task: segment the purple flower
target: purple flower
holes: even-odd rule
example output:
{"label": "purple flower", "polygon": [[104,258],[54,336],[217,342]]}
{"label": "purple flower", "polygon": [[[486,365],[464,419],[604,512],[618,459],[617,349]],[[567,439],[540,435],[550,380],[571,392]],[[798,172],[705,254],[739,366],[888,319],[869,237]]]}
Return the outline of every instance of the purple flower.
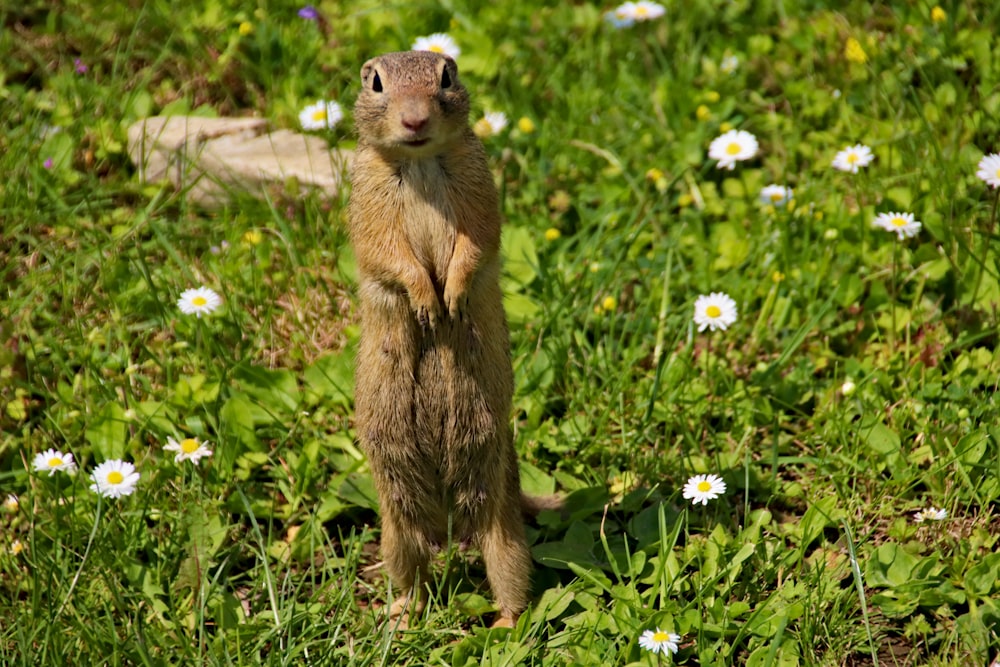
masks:
{"label": "purple flower", "polygon": [[74,58],[74,67],[76,72],[80,74],[85,74],[88,70],[88,66],[79,58]]}
{"label": "purple flower", "polygon": [[51,169],[53,166],[53,159],[50,157],[45,159],[43,163],[43,167],[46,169]]}
{"label": "purple flower", "polygon": [[311,5],[307,5],[298,10],[298,16],[303,19],[310,20],[317,20],[319,15],[315,7]]}

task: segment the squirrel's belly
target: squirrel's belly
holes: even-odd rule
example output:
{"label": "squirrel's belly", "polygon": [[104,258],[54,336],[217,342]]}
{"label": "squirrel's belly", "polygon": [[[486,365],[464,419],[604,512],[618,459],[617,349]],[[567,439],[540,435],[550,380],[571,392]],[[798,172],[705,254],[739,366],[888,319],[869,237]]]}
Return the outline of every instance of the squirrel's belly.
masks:
{"label": "squirrel's belly", "polygon": [[[404,175],[400,203],[403,228],[407,239],[418,261],[427,269],[435,283],[442,287],[454,251],[456,232],[453,208],[449,200],[444,176],[437,170],[436,163],[428,166],[413,165]],[[428,168],[432,173],[425,173]]]}

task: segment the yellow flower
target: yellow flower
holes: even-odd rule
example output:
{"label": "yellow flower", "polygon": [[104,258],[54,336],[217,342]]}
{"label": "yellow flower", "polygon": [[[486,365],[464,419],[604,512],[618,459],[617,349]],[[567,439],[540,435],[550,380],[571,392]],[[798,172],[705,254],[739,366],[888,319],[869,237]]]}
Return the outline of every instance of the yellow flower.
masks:
{"label": "yellow flower", "polygon": [[845,56],[848,61],[860,64],[867,62],[868,58],[859,41],[852,37],[847,40],[845,48]]}
{"label": "yellow flower", "polygon": [[546,240],[550,242],[556,241],[561,237],[561,233],[559,229],[552,227],[546,230],[544,235]]}
{"label": "yellow flower", "polygon": [[685,193],[678,196],[678,205],[683,208],[689,207],[693,204],[694,200],[690,194]]}
{"label": "yellow flower", "polygon": [[656,190],[662,194],[668,189],[669,183],[663,171],[655,167],[648,170],[645,175],[646,180],[654,184]]}
{"label": "yellow flower", "polygon": [[705,93],[704,98],[708,103],[712,104],[720,102],[721,97],[720,93],[716,91],[710,90]]}
{"label": "yellow flower", "polygon": [[253,246],[259,245],[263,239],[263,235],[259,230],[253,229],[254,230],[249,230],[243,234],[242,241],[247,244]]}
{"label": "yellow flower", "polygon": [[931,20],[935,23],[941,23],[947,20],[947,14],[940,6],[936,6],[931,9],[930,16]]}
{"label": "yellow flower", "polygon": [[719,125],[719,130],[721,133],[725,133],[733,129],[733,125],[728,122],[724,122]]}
{"label": "yellow flower", "polygon": [[254,29],[253,24],[247,21],[239,23],[238,31],[240,35],[244,36],[248,35],[252,33]]}
{"label": "yellow flower", "polygon": [[534,132],[536,128],[534,122],[530,118],[526,117],[522,117],[517,121],[517,126],[520,131],[525,134],[530,134]]}
{"label": "yellow flower", "polygon": [[777,270],[772,273],[772,281],[776,283],[782,282],[785,278],[785,274]]}
{"label": "yellow flower", "polygon": [[711,116],[711,112],[708,106],[704,105],[699,105],[696,110],[696,116],[698,120],[703,121],[708,120]]}
{"label": "yellow flower", "polygon": [[601,306],[604,311],[609,312],[615,310],[617,306],[617,302],[615,298],[611,296],[608,296],[603,299]]}
{"label": "yellow flower", "polygon": [[24,548],[23,544],[20,540],[16,539],[11,543],[10,550],[13,555],[17,555],[23,552]]}

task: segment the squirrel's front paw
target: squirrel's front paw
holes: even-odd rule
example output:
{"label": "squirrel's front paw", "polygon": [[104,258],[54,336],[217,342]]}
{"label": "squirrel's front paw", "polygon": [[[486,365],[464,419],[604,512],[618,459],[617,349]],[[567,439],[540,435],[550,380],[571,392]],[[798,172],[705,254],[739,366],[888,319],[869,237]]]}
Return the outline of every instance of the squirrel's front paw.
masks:
{"label": "squirrel's front paw", "polygon": [[467,293],[459,293],[451,291],[446,285],[444,296],[445,307],[452,320],[459,321],[463,320],[468,306],[468,297]]}
{"label": "squirrel's front paw", "polygon": [[441,306],[436,294],[432,287],[428,286],[428,288],[419,292],[415,291],[410,291],[410,296],[411,306],[416,317],[421,326],[426,327],[435,328],[441,316]]}

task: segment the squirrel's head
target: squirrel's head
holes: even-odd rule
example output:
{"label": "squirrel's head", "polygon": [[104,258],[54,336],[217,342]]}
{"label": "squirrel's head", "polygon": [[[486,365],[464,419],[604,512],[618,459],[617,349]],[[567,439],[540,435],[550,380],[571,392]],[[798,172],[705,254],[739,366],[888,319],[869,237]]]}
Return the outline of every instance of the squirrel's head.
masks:
{"label": "squirrel's head", "polygon": [[408,51],[386,54],[367,61],[361,69],[362,89],[355,106],[355,122],[360,138],[383,149],[406,156],[418,157],[439,154],[468,129],[469,95],[459,80],[457,65],[451,57],[429,51]]}

